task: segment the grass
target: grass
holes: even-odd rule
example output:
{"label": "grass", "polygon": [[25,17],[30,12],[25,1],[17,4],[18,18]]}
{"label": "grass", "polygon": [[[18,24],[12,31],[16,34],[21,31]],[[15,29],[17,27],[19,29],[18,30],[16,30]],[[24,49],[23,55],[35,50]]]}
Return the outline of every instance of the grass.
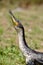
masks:
{"label": "grass", "polygon": [[0,65],[15,65],[13,64],[18,65],[16,64],[20,65],[24,65],[25,61],[24,61],[22,53],[19,51],[19,48],[13,45],[9,47],[7,47],[7,46],[3,48],[4,47],[0,47]]}
{"label": "grass", "polygon": [[0,35],[2,35],[4,31],[3,32],[3,27],[0,26]]}
{"label": "grass", "polygon": [[[1,13],[2,13],[4,14],[0,16],[0,65],[25,65],[25,59],[22,53],[18,47],[18,42],[19,44],[17,34],[14,28],[13,27],[12,23],[9,17],[9,13],[5,10],[4,12],[4,10],[0,12]],[[18,12],[20,11],[15,11],[14,15],[20,20],[23,25],[25,29],[25,34],[26,40],[28,44],[32,49],[38,50],[41,51],[39,50],[43,51],[43,10],[42,6],[38,7],[40,6],[36,7],[38,6],[34,7],[30,7],[30,9],[24,10],[26,9],[22,9],[22,11]]]}

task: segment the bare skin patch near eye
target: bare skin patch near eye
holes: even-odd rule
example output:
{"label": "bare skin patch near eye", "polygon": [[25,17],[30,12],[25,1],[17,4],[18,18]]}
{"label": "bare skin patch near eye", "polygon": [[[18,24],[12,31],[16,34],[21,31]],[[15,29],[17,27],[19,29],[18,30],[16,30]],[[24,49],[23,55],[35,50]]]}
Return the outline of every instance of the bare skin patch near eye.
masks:
{"label": "bare skin patch near eye", "polygon": [[14,20],[16,19],[12,18],[12,21],[15,26],[18,26],[19,23],[16,21]]}

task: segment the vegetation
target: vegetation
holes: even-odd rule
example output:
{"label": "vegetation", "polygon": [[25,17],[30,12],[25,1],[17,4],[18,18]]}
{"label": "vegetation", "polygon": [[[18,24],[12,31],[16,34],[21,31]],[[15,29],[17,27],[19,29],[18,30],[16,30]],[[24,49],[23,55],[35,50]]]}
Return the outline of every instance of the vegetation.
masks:
{"label": "vegetation", "polygon": [[17,47],[13,45],[9,47],[3,47],[5,48],[0,47],[0,65],[25,65],[25,61],[24,61],[22,53],[19,51],[18,47]]}
{"label": "vegetation", "polygon": [[[22,53],[19,48],[18,43],[19,43],[18,40],[17,34],[14,28],[13,27],[12,23],[9,16],[8,10],[7,10],[3,8],[0,12],[0,65],[25,65],[25,59]],[[41,7],[37,6],[33,6],[27,9],[17,8],[15,12],[15,10],[13,10],[15,16],[20,20],[23,25],[25,29],[25,34],[26,40],[28,44],[32,49],[36,50],[43,51],[43,5],[39,6]]]}
{"label": "vegetation", "polygon": [[8,7],[10,4],[10,6],[14,5],[15,7],[18,6],[23,7],[27,7],[32,4],[38,4],[36,5],[40,4],[38,5],[43,4],[43,0],[0,0],[0,6],[3,7],[3,6]]}

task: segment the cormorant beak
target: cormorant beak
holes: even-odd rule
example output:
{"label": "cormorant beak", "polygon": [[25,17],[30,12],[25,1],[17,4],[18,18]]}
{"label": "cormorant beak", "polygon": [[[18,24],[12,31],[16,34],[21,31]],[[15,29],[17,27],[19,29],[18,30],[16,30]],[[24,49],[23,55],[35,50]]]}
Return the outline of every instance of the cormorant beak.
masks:
{"label": "cormorant beak", "polygon": [[14,26],[18,26],[19,24],[18,20],[17,20],[11,11],[9,11],[9,12],[11,16],[12,21]]}

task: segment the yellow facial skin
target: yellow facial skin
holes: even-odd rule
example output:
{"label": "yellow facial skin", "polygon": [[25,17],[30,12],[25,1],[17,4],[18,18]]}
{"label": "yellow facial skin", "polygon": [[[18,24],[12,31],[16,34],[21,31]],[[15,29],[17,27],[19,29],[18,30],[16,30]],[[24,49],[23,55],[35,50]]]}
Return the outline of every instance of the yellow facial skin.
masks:
{"label": "yellow facial skin", "polygon": [[19,24],[20,23],[16,22],[14,18],[12,16],[12,21],[15,26],[18,26]]}

